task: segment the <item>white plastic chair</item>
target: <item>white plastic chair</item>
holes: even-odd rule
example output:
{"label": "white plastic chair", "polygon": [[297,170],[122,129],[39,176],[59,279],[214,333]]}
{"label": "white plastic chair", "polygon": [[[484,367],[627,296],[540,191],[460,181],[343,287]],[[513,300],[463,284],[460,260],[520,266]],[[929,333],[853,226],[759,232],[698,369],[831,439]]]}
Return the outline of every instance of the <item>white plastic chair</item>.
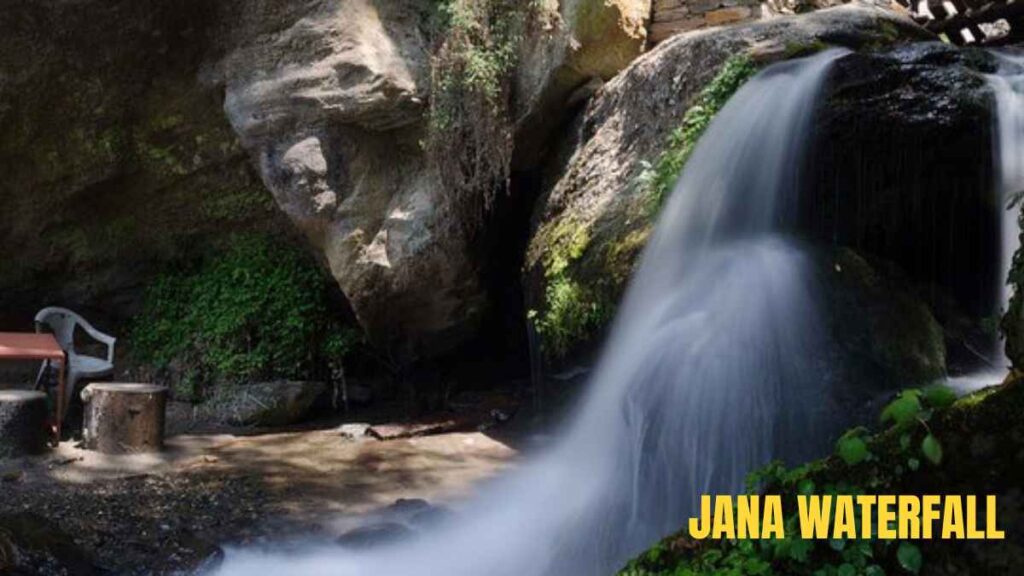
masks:
{"label": "white plastic chair", "polygon": [[[113,361],[116,338],[100,332],[78,314],[68,309],[57,307],[47,307],[37,313],[35,320],[36,332],[42,332],[46,326],[50,329],[61,348],[65,351],[68,361],[66,368],[66,382],[62,404],[66,415],[70,403],[70,399],[78,381],[84,378],[98,378],[113,375],[114,367]],[[77,353],[74,347],[74,333],[76,327],[80,327],[89,336],[107,347],[106,359]],[[37,378],[37,387],[42,381],[51,361],[45,361]]]}

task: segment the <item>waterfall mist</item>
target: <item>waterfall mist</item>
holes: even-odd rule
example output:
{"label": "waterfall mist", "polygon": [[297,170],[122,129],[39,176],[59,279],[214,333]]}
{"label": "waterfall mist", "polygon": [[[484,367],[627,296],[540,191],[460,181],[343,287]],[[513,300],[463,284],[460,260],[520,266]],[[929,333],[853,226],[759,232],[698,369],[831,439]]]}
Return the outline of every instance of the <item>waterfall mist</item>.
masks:
{"label": "waterfall mist", "polygon": [[819,296],[811,259],[785,232],[794,219],[802,160],[819,88],[831,62],[843,52],[832,51],[773,65],[748,81],[718,114],[695,149],[643,255],[583,401],[548,450],[482,490],[457,518],[414,540],[363,552],[320,546],[284,555],[251,550],[231,550],[220,574],[301,574],[501,576],[612,574],[633,555],[682,525],[695,508],[699,494],[740,491],[747,472],[775,458],[797,461],[820,455],[844,424],[823,412],[834,387],[829,364],[829,338],[818,309]]}

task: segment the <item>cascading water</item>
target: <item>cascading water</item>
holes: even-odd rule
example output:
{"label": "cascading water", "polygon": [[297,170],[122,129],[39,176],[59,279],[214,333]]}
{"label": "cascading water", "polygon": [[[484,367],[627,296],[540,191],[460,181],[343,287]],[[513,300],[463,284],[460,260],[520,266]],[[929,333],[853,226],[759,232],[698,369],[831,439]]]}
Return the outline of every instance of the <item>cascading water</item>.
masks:
{"label": "cascading water", "polygon": [[1024,191],[1024,54],[1019,52],[993,51],[1000,64],[999,70],[987,78],[994,90],[996,103],[996,152],[997,200],[1003,209],[1001,221],[1001,258],[1000,281],[1001,291],[999,303],[1004,311],[1011,297],[1011,288],[1006,282],[1014,254],[1019,246],[1017,211],[1009,208],[1014,195]]}
{"label": "cascading water", "polygon": [[[1001,212],[1000,225],[1000,266],[996,285],[1000,287],[994,302],[993,317],[1000,317],[1007,307],[1011,296],[1011,287],[1006,283],[1014,254],[1019,246],[1017,211],[1008,205],[1017,193],[1024,192],[1024,53],[994,49],[991,53],[996,59],[998,67],[995,73],[987,75],[986,79],[994,94],[995,102],[994,143],[995,203]],[[990,367],[973,374],[950,379],[950,384],[955,388],[964,392],[999,383],[1004,379],[1008,371],[1009,361],[1006,357],[1001,341],[997,340],[990,354]]]}
{"label": "cascading water", "polygon": [[746,472],[775,458],[799,460],[817,455],[842,424],[820,413],[831,392],[828,340],[816,303],[818,298],[811,257],[782,234],[793,220],[804,147],[821,81],[839,51],[829,51],[810,58],[775,64],[747,82],[720,112],[696,148],[642,258],[584,402],[553,448],[487,488],[458,519],[416,540],[359,553],[324,547],[286,555],[241,550],[231,552],[221,574],[302,574],[502,576],[609,574],[653,541],[678,528],[693,511],[699,494],[740,491]]}

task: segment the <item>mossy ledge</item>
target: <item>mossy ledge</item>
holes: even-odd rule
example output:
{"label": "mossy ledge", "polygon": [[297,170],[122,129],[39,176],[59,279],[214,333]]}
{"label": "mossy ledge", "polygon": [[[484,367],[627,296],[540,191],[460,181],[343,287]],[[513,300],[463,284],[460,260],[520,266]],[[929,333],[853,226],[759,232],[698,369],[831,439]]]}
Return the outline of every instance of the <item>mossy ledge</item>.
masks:
{"label": "mossy ledge", "polygon": [[[576,349],[594,340],[614,316],[614,311],[632,272],[634,263],[646,242],[658,213],[701,135],[728,100],[760,68],[747,54],[740,54],[726,61],[714,77],[698,95],[683,115],[680,126],[669,135],[663,151],[654,163],[645,162],[636,181],[634,206],[623,220],[605,228],[616,231],[616,237],[604,239],[595,238],[595,221],[573,214],[565,214],[539,233],[547,236],[547,247],[540,259],[544,272],[544,299],[542,309],[528,312],[540,336],[544,354],[549,360],[558,361]],[[597,270],[593,278],[583,270]]]}

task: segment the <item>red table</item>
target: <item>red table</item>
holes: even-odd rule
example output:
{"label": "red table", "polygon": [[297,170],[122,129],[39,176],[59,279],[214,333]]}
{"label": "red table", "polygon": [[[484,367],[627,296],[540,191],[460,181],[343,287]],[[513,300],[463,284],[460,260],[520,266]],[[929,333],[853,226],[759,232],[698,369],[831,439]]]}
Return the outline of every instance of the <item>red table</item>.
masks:
{"label": "red table", "polygon": [[56,409],[53,432],[55,436],[55,441],[59,443],[61,436],[61,423],[64,412],[62,404],[64,395],[65,381],[65,369],[66,361],[65,354],[52,334],[0,332],[0,360],[54,360],[59,362],[59,372],[57,398],[55,403]]}

